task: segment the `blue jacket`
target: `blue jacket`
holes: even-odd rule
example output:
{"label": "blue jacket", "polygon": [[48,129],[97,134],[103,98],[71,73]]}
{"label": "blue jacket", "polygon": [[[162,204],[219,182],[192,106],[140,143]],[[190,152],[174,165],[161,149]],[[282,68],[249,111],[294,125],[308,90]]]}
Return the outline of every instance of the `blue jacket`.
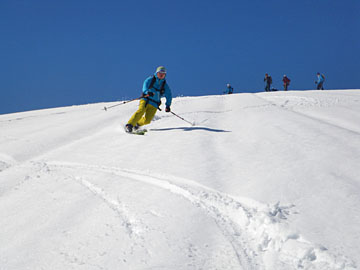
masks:
{"label": "blue jacket", "polygon": [[233,87],[229,86],[231,87],[227,87],[227,89],[222,93],[232,94],[233,92]]}
{"label": "blue jacket", "polygon": [[166,107],[170,107],[171,106],[172,98],[172,94],[170,89],[167,83],[164,85],[165,91],[163,95],[159,94],[161,93],[155,89],[161,90],[160,89],[164,80],[160,80],[155,73],[156,80],[152,88],[148,89],[152,80],[153,76],[148,77],[144,82],[143,85],[143,94],[146,95],[150,92],[154,93],[154,96],[147,98],[143,98],[141,99],[148,100],[149,104],[150,104],[155,107],[158,108],[161,101],[161,97],[166,97],[166,104],[165,102]]}
{"label": "blue jacket", "polygon": [[321,75],[317,75],[318,78],[317,83],[318,84],[322,82],[324,82],[324,77]]}

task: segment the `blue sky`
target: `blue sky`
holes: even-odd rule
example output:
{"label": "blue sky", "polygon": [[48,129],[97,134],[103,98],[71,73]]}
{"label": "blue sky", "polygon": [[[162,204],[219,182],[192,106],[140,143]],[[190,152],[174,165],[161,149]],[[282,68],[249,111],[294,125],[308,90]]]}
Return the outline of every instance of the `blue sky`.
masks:
{"label": "blue sky", "polygon": [[221,94],[227,83],[231,83],[236,92],[258,92],[264,90],[263,77],[266,72],[272,76],[275,88],[282,89],[281,80],[285,73],[291,80],[290,89],[303,90],[315,88],[316,71],[326,75],[325,89],[360,88],[360,0],[340,0],[266,1],[254,0],[250,1],[232,0],[228,1],[194,0],[173,1],[125,0],[120,1],[94,0],[1,0],[0,5],[0,114],[44,108],[135,98],[140,95],[144,79],[153,73],[158,65],[165,65],[168,70],[167,79],[174,96],[182,95],[189,96]]}

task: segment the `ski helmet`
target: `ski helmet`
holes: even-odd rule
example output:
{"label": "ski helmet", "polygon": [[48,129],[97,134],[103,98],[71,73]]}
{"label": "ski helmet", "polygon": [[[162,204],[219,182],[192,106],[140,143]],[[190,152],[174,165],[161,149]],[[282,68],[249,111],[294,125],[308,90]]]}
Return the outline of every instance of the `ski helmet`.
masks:
{"label": "ski helmet", "polygon": [[160,66],[156,69],[156,73],[161,73],[166,74],[166,70],[164,66]]}

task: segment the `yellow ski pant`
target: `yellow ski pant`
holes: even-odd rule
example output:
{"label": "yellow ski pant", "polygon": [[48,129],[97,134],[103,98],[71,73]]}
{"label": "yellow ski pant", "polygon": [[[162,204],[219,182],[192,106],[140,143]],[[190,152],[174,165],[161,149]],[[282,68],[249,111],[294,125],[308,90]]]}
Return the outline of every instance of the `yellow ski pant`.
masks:
{"label": "yellow ski pant", "polygon": [[141,99],[140,101],[138,110],[135,112],[129,120],[127,124],[130,124],[134,126],[137,124],[140,126],[149,124],[155,115],[157,110],[157,108],[149,104],[146,104],[146,100]]}

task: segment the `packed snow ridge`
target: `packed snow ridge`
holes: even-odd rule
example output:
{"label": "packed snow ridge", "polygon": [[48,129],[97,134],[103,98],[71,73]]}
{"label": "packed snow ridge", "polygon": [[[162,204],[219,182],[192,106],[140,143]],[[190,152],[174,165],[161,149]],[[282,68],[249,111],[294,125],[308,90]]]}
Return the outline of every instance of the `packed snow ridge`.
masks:
{"label": "packed snow ridge", "polygon": [[360,249],[360,178],[360,90],[335,90],[331,91],[297,91],[174,98],[171,109],[187,121],[159,111],[144,136],[126,135],[123,126],[137,107],[137,101],[103,110],[118,103],[102,103],[0,115],[0,269],[271,269],[358,269]]}

